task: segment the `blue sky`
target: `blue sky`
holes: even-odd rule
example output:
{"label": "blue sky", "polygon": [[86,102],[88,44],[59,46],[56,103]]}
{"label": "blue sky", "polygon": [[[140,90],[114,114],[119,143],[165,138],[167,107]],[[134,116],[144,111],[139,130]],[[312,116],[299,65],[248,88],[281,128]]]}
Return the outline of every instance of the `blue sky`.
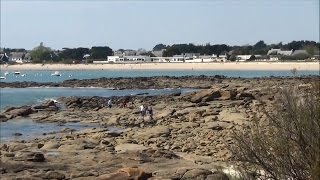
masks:
{"label": "blue sky", "polygon": [[80,1],[72,0],[44,1],[1,0],[1,47],[32,49],[41,42],[54,49],[60,49],[64,47],[79,47],[108,46],[115,50],[120,48],[129,49],[145,48],[149,50],[159,43],[170,44],[185,43],[206,44],[204,43],[238,45],[253,44],[262,39],[267,43],[289,42],[293,40],[313,40],[319,42],[319,0],[197,0],[176,0],[172,1],[140,0],[105,1],[99,0],[84,0]]}

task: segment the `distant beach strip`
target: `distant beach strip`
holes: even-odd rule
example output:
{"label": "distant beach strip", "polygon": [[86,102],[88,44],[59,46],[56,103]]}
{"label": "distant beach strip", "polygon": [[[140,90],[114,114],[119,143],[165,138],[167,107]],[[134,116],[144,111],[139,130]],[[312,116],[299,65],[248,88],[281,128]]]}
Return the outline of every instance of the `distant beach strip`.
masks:
{"label": "distant beach strip", "polygon": [[129,69],[136,70],[198,70],[196,71],[203,70],[260,70],[291,70],[293,69],[305,71],[319,71],[320,67],[319,62],[243,62],[239,63],[231,62],[226,63],[148,63],[126,64],[43,64],[29,64],[7,65],[0,65],[1,71],[20,70],[131,70]]}

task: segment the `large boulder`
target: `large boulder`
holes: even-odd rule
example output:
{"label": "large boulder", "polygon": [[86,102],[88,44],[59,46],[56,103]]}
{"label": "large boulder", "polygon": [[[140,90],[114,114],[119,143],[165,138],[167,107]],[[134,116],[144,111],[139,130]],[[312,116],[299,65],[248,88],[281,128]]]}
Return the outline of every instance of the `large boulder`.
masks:
{"label": "large boulder", "polygon": [[119,172],[123,172],[127,174],[127,176],[134,178],[132,179],[137,179],[142,180],[147,179],[153,176],[152,175],[151,173],[144,172],[142,169],[138,168],[128,167],[130,168],[123,168],[118,171]]}
{"label": "large boulder", "polygon": [[180,179],[183,180],[199,180],[206,179],[206,177],[211,174],[212,174],[212,172],[208,170],[204,169],[193,169],[188,171],[183,175],[184,176]]}
{"label": "large boulder", "polygon": [[207,176],[206,180],[229,180],[229,177],[224,173],[220,171],[218,171],[212,174]]}
{"label": "large boulder", "polygon": [[44,145],[44,146],[41,147],[41,149],[46,150],[54,149],[58,149],[60,146],[60,144],[56,142],[52,141],[48,141],[50,142],[46,142]]}
{"label": "large boulder", "polygon": [[48,171],[48,172],[44,174],[41,178],[46,179],[54,179],[61,180],[66,178],[64,174],[56,171]]}
{"label": "large boulder", "polygon": [[205,89],[207,90],[202,90],[198,92],[191,97],[190,101],[194,103],[206,102],[211,101],[220,97],[221,97],[220,93],[218,89]]}
{"label": "large boulder", "polygon": [[134,138],[138,139],[142,140],[140,139],[146,140],[151,138],[166,137],[170,135],[170,129],[168,127],[164,126],[158,126],[150,128],[142,130],[144,131],[136,132],[133,136]]}
{"label": "large boulder", "polygon": [[213,121],[215,122],[209,122],[202,125],[202,127],[206,129],[219,130],[227,129],[231,127],[232,125],[231,123],[225,122]]}
{"label": "large boulder", "polygon": [[231,100],[235,99],[235,98],[237,94],[237,92],[233,90],[221,90],[219,91],[221,96],[219,99],[224,100]]}
{"label": "large boulder", "polygon": [[136,144],[126,143],[122,143],[124,144],[120,144],[116,146],[115,147],[115,151],[118,153],[124,153],[130,151],[142,151],[147,149],[148,148],[142,145]]}
{"label": "large boulder", "polygon": [[7,147],[9,148],[7,148],[9,152],[14,152],[22,150],[27,148],[28,146],[26,144],[18,143],[12,143]]}
{"label": "large boulder", "polygon": [[22,151],[20,151],[16,153],[15,158],[16,161],[25,161],[40,162],[44,162],[46,160],[43,154],[44,153],[38,152]]}
{"label": "large boulder", "polygon": [[5,110],[4,113],[8,115],[13,117],[22,116],[26,116],[35,112],[30,106],[23,106],[19,107],[12,107]]}
{"label": "large boulder", "polygon": [[40,110],[45,110],[43,109],[48,110],[57,110],[57,108],[56,104],[53,100],[49,100],[51,101],[48,101],[44,103],[39,105],[33,106],[33,109]]}
{"label": "large boulder", "polygon": [[153,176],[152,175],[151,173],[144,172],[143,170],[139,168],[130,167],[128,168],[123,168],[114,173],[108,174],[104,174],[97,177],[96,180],[146,180]]}
{"label": "large boulder", "polygon": [[7,115],[1,114],[0,115],[0,122],[5,122],[10,118],[6,116]]}
{"label": "large boulder", "polygon": [[236,95],[236,99],[255,99],[254,95],[252,93],[246,92],[242,92]]}

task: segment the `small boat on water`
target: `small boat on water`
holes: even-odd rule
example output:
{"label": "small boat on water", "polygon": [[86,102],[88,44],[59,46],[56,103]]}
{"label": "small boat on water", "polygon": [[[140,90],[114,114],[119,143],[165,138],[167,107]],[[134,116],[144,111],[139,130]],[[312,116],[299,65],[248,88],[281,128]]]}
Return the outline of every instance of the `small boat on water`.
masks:
{"label": "small boat on water", "polygon": [[4,75],[5,76],[9,75],[9,72],[5,72]]}
{"label": "small boat on water", "polygon": [[55,71],[55,72],[50,75],[53,76],[60,76],[62,75],[58,72],[60,71]]}
{"label": "small boat on water", "polygon": [[20,75],[23,77],[24,77],[27,75],[25,74]]}
{"label": "small boat on water", "polygon": [[6,77],[2,76],[1,75],[0,79],[6,79]]}
{"label": "small boat on water", "polygon": [[15,75],[19,75],[21,73],[19,71],[15,71],[14,73]]}

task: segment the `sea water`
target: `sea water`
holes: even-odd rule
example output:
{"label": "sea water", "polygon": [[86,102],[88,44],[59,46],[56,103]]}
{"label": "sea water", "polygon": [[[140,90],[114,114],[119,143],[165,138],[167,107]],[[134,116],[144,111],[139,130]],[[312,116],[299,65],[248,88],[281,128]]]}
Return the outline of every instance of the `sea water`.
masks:
{"label": "sea water", "polygon": [[103,88],[65,88],[49,87],[47,88],[40,87],[36,88],[2,88],[0,91],[0,108],[2,109],[7,106],[14,106],[31,105],[38,104],[47,100],[53,99],[55,100],[60,97],[79,96],[99,96],[103,97],[118,96],[138,95],[141,94],[154,96],[152,95],[161,95],[174,93],[178,91],[184,93],[194,91],[194,89],[172,89],[168,88],[164,89],[138,89],[118,90],[114,90]]}
{"label": "sea water", "polygon": [[[71,123],[67,123],[62,125],[55,123],[36,123],[31,120],[31,119],[26,118],[22,118],[20,119],[10,120],[6,122],[1,122],[0,131],[0,141],[1,143],[5,143],[12,140],[28,140],[33,139],[39,137],[45,137],[47,133],[48,134],[61,131],[63,129],[68,128],[77,131],[86,128],[93,128],[99,126],[97,125],[91,124]],[[20,133],[19,137],[18,135],[17,137],[16,133]]]}
{"label": "sea water", "polygon": [[[145,95],[161,95],[174,93],[178,91],[185,93],[195,91],[194,89],[140,89],[118,90],[113,90],[102,88],[46,88],[40,87],[38,88],[4,88],[0,90],[0,106],[1,110],[8,106],[14,106],[31,105],[38,104],[45,101],[50,100],[55,100],[60,97],[79,96],[95,96],[108,97],[115,96],[138,95],[140,94]],[[0,142],[4,143],[11,140],[26,140],[42,136],[42,133],[47,132],[59,131],[63,128],[69,128],[79,130],[84,128],[88,128],[88,125],[83,125],[79,123],[68,123],[61,127],[54,123],[36,123],[29,119],[25,118],[21,119],[15,119],[0,123]],[[15,136],[14,133],[21,133],[23,136]]]}
{"label": "sea water", "polygon": [[[62,76],[54,76],[50,75],[55,71],[41,71],[37,70],[27,71],[20,71],[20,75],[13,74],[13,71],[9,71],[1,70],[1,75],[7,79],[1,79],[1,82],[29,81],[40,82],[61,82],[65,80],[72,79],[92,79],[104,77],[108,78],[119,77],[141,77],[164,76],[174,76],[178,77],[195,75],[194,76],[204,75],[206,76],[223,75],[229,77],[239,77],[250,78],[259,77],[282,76],[293,76],[292,72],[288,70],[276,71],[269,71],[235,70],[169,70],[106,70],[86,70],[82,71],[78,70],[72,70],[58,71]],[[296,76],[309,75],[319,75],[319,71],[305,71],[301,70],[297,72]],[[5,76],[4,73],[8,72],[9,74]]]}

